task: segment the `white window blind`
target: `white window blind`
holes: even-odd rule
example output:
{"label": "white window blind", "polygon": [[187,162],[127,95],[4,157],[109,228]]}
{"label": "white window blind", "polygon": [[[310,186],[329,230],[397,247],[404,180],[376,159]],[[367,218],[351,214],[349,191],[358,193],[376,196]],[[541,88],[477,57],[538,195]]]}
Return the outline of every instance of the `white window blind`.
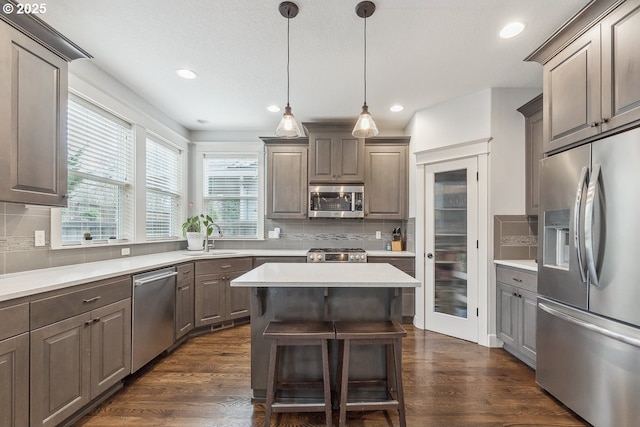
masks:
{"label": "white window blind", "polygon": [[133,149],[133,132],[130,124],[90,103],[75,96],[70,96],[68,104],[68,207],[62,210],[62,243],[74,243],[82,240],[84,232],[90,232],[94,240],[104,240],[111,236],[121,239],[130,237],[132,225],[131,185]]}
{"label": "white window blind", "polygon": [[[229,155],[207,155],[204,159],[204,211],[213,218],[214,222],[220,226],[225,237],[238,238],[258,238],[258,169],[259,165],[258,154],[251,154]],[[218,231],[214,229],[214,237]]]}
{"label": "white window blind", "polygon": [[146,141],[146,238],[151,239],[176,237],[180,236],[182,220],[182,152],[178,149],[149,137]]}

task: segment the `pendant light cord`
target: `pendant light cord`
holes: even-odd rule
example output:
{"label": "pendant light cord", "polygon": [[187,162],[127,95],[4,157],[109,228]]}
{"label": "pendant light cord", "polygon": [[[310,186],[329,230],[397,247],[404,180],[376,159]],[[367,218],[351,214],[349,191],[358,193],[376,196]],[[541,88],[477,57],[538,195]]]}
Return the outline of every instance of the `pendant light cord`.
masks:
{"label": "pendant light cord", "polygon": [[367,83],[367,43],[366,30],[367,20],[366,13],[365,11],[364,24],[364,105],[366,105]]}
{"label": "pendant light cord", "polygon": [[288,11],[287,14],[287,69],[287,106],[289,106],[289,97],[290,75],[290,22],[290,11]]}

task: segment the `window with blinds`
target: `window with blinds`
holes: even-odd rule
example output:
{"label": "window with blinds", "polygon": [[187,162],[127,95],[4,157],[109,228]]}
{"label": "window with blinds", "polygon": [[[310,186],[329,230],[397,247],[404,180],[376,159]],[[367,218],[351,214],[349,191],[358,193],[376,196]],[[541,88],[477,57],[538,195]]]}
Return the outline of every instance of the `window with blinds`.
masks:
{"label": "window with blinds", "polygon": [[[213,218],[214,222],[220,226],[225,237],[238,238],[258,238],[258,185],[259,163],[258,154],[251,154],[229,155],[208,155],[204,157],[203,177],[204,181],[204,211]],[[218,231],[214,229],[214,237]]]}
{"label": "window with blinds", "polygon": [[170,145],[148,137],[146,143],[146,239],[155,239],[176,237],[180,236],[182,219],[182,151]]}
{"label": "window with blinds", "polygon": [[132,230],[132,184],[133,134],[131,125],[110,113],[76,96],[70,96],[68,104],[68,207],[62,210],[62,244],[77,243],[83,239],[83,234],[87,232],[91,233],[93,240],[107,240],[111,235],[119,239],[130,238]]}

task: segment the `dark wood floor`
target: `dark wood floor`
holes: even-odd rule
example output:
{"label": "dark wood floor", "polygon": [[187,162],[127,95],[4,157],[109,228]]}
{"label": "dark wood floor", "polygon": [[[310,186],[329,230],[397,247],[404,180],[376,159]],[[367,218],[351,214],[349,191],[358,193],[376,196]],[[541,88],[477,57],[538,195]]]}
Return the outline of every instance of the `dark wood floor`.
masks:
{"label": "dark wood floor", "polygon": [[[407,325],[408,336],[403,343],[404,380],[408,427],[451,426],[589,426],[586,423],[539,388],[534,381],[534,371],[501,349],[490,349],[434,333],[426,332]],[[250,326],[245,325],[193,338],[171,354],[159,360],[128,381],[123,389],[82,419],[76,426],[205,426],[238,427],[260,426],[264,425],[264,405],[251,403],[250,376]],[[398,426],[397,413],[375,412],[349,413],[348,425],[354,427],[378,427]],[[312,414],[274,414],[271,426],[324,426],[324,415]],[[337,417],[334,410],[334,422],[337,426]]]}

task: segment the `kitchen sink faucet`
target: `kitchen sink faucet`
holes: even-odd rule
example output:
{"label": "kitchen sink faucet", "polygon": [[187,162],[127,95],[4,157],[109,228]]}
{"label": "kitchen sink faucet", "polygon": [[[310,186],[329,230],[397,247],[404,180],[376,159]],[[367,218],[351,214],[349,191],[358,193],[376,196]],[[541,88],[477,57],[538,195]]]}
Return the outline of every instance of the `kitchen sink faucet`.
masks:
{"label": "kitchen sink faucet", "polygon": [[[223,237],[223,233],[218,225],[214,223],[210,223],[207,227],[206,232],[207,233],[205,237],[204,248],[204,252],[209,252],[209,228],[210,226],[214,226],[217,228],[219,237]],[[213,243],[212,248],[214,245]]]}

